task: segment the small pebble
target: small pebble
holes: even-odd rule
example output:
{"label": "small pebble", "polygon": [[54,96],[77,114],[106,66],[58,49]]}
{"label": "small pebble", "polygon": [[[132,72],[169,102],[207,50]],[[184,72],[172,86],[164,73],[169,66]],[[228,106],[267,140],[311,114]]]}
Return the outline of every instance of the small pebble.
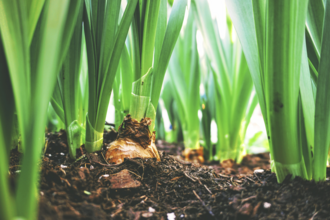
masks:
{"label": "small pebble", "polygon": [[253,171],[255,172],[253,173],[263,173],[265,171],[262,169],[257,169]]}
{"label": "small pebble", "polygon": [[148,212],[144,212],[143,214],[142,212],[142,217],[147,218],[149,218],[153,216],[153,213]]}
{"label": "small pebble", "polygon": [[149,207],[148,211],[152,213],[155,212],[155,209],[151,207]]}
{"label": "small pebble", "polygon": [[101,179],[103,178],[101,177],[105,177],[105,178],[109,177],[109,174],[106,174],[102,175],[98,178]]}
{"label": "small pebble", "polygon": [[267,202],[263,202],[265,203],[263,205],[265,209],[267,209],[271,207],[271,204]]}
{"label": "small pebble", "polygon": [[170,220],[174,220],[175,218],[175,213],[173,212],[171,213],[167,213],[167,219]]}

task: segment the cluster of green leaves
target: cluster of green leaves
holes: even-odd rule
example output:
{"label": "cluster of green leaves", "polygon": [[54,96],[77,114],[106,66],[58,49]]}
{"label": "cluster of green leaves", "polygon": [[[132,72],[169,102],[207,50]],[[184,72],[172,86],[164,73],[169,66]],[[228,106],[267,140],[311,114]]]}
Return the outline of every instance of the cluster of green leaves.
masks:
{"label": "cluster of green leaves", "polygon": [[[182,125],[185,148],[194,149],[199,149],[199,127],[200,125],[198,115],[198,111],[200,107],[199,99],[200,95],[199,91],[200,83],[199,56],[198,56],[196,36],[197,27],[194,21],[192,8],[190,7],[189,13],[187,18],[187,22],[183,30],[183,34],[179,38],[169,64],[168,72],[171,82],[173,91],[172,93],[176,102],[181,126]],[[168,90],[163,92],[168,93]]]}
{"label": "cluster of green leaves", "polygon": [[152,124],[149,128],[152,132],[154,129],[154,124],[156,117],[156,111],[164,78],[167,66],[176,42],[180,32],[184,17],[187,0],[179,0],[175,1],[172,7],[169,19],[167,21],[167,0],[162,0],[158,1],[141,1],[140,7],[136,7],[131,29],[129,33],[126,45],[122,52],[120,69],[116,78],[114,93],[114,101],[116,112],[115,126],[118,127],[127,113],[130,113],[133,118],[139,121],[144,117],[148,117],[152,119]]}
{"label": "cluster of green leaves", "polygon": [[80,147],[84,143],[85,137],[85,118],[87,106],[87,80],[83,80],[80,84],[80,78],[86,79],[87,75],[86,66],[86,50],[82,32],[82,19],[83,5],[82,3],[80,8],[77,21],[67,54],[57,79],[57,83],[51,100],[52,105],[50,109],[54,110],[59,119],[58,120],[64,123],[67,134],[68,145],[71,158],[76,158],[76,149]]}
{"label": "cluster of green leaves", "polygon": [[329,1],[317,1],[299,0],[287,1],[283,0],[273,1],[258,0],[246,1],[231,0],[226,3],[243,48],[260,103],[261,110],[264,117],[269,141],[272,164],[272,169],[276,172],[279,183],[283,180],[287,174],[297,175],[307,179],[324,180],[326,176],[326,162],[330,139],[328,135],[330,126],[329,91],[326,86],[329,82],[329,41],[330,24],[329,20],[330,12]]}
{"label": "cluster of green leaves", "polygon": [[[5,1],[0,1],[0,21],[1,43],[0,49],[1,75],[0,86],[1,90],[0,137],[0,188],[1,192],[0,201],[0,219],[12,219],[19,216],[28,219],[36,219],[37,199],[37,184],[39,169],[39,161],[44,140],[44,129],[46,122],[48,105],[56,82],[56,78],[64,61],[75,27],[82,2],[78,1],[18,1]],[[12,196],[7,177],[9,152],[12,133],[12,125],[15,120],[14,113],[17,112],[17,122],[21,136],[22,149],[24,153],[21,172],[19,176],[15,195]]]}
{"label": "cluster of green leaves", "polygon": [[[214,88],[213,92],[208,92],[209,99],[214,100],[216,109],[214,118],[216,119],[218,131],[218,143],[216,149],[216,155],[219,161],[231,158],[231,159],[238,160],[241,154],[246,130],[253,112],[258,102],[257,97],[253,91],[253,83],[246,60],[239,41],[234,39],[236,33],[233,29],[231,19],[227,17],[226,27],[223,33],[224,37],[221,39],[216,20],[212,19],[209,5],[197,0],[193,0],[192,5],[198,27],[202,34],[204,39],[204,47],[210,64],[209,65],[213,74]],[[212,110],[208,111],[202,108],[204,113],[205,120],[210,122]],[[207,105],[211,107],[208,100],[203,99],[204,108]],[[207,90],[211,88],[212,84],[206,87]],[[211,153],[212,149],[207,152]]]}
{"label": "cluster of green leaves", "polygon": [[125,10],[120,20],[120,12],[121,0],[113,1],[86,1],[83,15],[84,29],[86,40],[88,63],[88,86],[89,84],[88,112],[86,118],[86,139],[85,148],[90,152],[100,150],[103,144],[103,137],[104,125],[112,88],[120,61],[121,54],[125,44],[125,41],[135,10],[138,6],[138,0],[129,0]]}
{"label": "cluster of green leaves", "polygon": [[[3,192],[0,197],[0,219],[12,219],[19,216],[28,219],[36,219],[37,199],[37,187],[39,162],[45,140],[44,135],[46,122],[66,129],[71,158],[75,158],[76,149],[84,143],[89,152],[100,150],[103,144],[103,133],[108,104],[117,72],[119,77],[134,76],[131,81],[121,80],[121,89],[125,101],[124,110],[128,106],[137,119],[148,116],[155,120],[155,109],[154,104],[158,102],[162,83],[168,63],[183,22],[187,0],[178,0],[174,3],[170,17],[167,22],[167,0],[129,0],[124,10],[121,9],[122,1],[92,0],[79,1],[53,0],[34,0],[30,2],[15,0],[10,2],[0,0],[0,7],[0,119],[0,191]],[[23,159],[16,194],[11,196],[7,179],[9,150],[13,144],[11,140],[18,140],[18,133],[22,143]],[[132,26],[130,43],[126,47],[125,42],[130,26]],[[131,91],[133,80],[136,81]]]}

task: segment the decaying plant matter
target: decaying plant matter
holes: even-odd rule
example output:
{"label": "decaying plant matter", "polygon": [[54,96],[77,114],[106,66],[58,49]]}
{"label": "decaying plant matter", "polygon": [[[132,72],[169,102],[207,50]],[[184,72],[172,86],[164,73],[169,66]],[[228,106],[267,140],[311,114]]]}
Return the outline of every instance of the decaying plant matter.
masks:
{"label": "decaying plant matter", "polygon": [[158,161],[160,161],[160,157],[156,148],[155,143],[155,132],[151,133],[149,129],[149,125],[151,125],[151,119],[146,117],[139,122],[138,120],[131,118],[129,113],[125,118],[123,122],[120,126],[118,131],[118,135],[116,140],[110,144],[106,154],[106,159],[109,163],[118,164],[123,162],[125,158],[133,158],[137,157],[146,158],[157,158]]}

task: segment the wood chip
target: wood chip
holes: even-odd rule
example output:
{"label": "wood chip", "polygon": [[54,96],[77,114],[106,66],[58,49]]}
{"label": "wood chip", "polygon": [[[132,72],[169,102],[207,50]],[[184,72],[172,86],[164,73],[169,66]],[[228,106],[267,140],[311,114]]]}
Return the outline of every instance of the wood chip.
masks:
{"label": "wood chip", "polygon": [[183,176],[177,176],[179,177],[175,177],[170,180],[170,181],[174,181],[179,179]]}
{"label": "wood chip", "polygon": [[255,216],[257,214],[262,203],[263,202],[258,202],[258,204],[254,207],[252,216]]}
{"label": "wood chip", "polygon": [[126,169],[112,175],[109,177],[111,184],[110,188],[113,189],[124,189],[137,188],[141,186],[141,182],[138,181],[133,179],[131,173]]}
{"label": "wood chip", "polygon": [[153,213],[149,212],[145,212],[140,215],[144,218],[149,218],[153,217]]}
{"label": "wood chip", "polygon": [[253,206],[249,203],[245,203],[239,210],[238,213],[242,216],[250,216],[252,214],[253,210]]}

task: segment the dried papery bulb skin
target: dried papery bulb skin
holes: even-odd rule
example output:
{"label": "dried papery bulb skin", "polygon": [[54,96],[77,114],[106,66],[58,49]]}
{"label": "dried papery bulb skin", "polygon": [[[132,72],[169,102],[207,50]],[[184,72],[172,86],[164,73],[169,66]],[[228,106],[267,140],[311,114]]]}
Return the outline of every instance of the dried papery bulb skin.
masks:
{"label": "dried papery bulb skin", "polygon": [[143,158],[157,158],[157,161],[160,161],[160,158],[157,149],[155,145],[155,132],[151,133],[148,127],[151,123],[151,118],[143,118],[140,122],[133,118],[128,114],[119,128],[118,135],[117,139],[113,142],[109,144],[109,147],[106,153],[106,159],[109,163],[116,164],[122,163],[124,160],[124,158],[134,158],[138,157]]}

